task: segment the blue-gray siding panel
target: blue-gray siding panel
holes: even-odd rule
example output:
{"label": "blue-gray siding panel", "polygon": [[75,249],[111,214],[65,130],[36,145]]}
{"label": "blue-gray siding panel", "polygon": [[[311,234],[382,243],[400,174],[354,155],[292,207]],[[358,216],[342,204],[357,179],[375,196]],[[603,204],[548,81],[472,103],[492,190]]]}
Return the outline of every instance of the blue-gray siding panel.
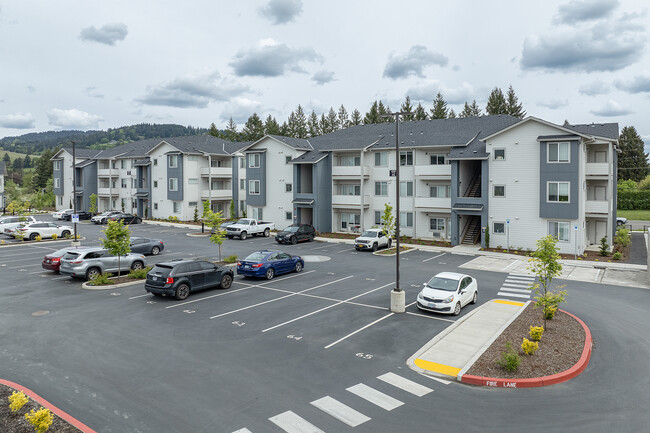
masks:
{"label": "blue-gray siding panel", "polygon": [[[166,159],[167,169],[167,196],[168,200],[179,201],[183,201],[183,155],[178,154],[177,157],[177,165],[175,168],[169,167],[169,155]],[[171,191],[169,188],[169,179],[176,178],[178,179],[178,186],[177,191]]]}
{"label": "blue-gray siding panel", "polygon": [[240,211],[239,208],[239,186],[240,182],[239,175],[239,162],[237,158],[233,156],[231,160],[232,172],[232,196],[233,198],[235,215],[230,215],[230,218],[233,219],[238,216]]}
{"label": "blue-gray siding panel", "polygon": [[[59,160],[60,169],[56,170],[57,169],[53,169],[53,179],[59,179],[59,187],[57,188],[53,188],[53,191],[55,195],[63,195],[65,190],[64,185],[63,178],[64,176],[63,159]],[[53,162],[53,167],[54,165],[54,160]]]}
{"label": "blue-gray siding panel", "polygon": [[[256,168],[251,168],[250,163],[251,153],[248,153],[246,157],[246,184],[247,182],[246,189],[247,192],[246,197],[246,204],[248,205],[257,207],[266,205],[266,151],[261,152],[253,152],[260,155],[260,166]],[[249,185],[251,180],[260,180],[260,194],[250,194],[250,189]]]}
{"label": "blue-gray siding panel", "polygon": [[[580,193],[582,186],[579,180],[579,150],[580,146],[578,141],[570,141],[570,162],[566,163],[548,163],[547,158],[548,142],[540,142],[540,178],[539,182],[540,200],[540,218],[556,219],[563,220],[574,220],[578,218],[579,208]],[[547,182],[554,182],[552,181],[565,182],[570,182],[569,197],[569,202],[555,203],[551,203],[547,202]]]}

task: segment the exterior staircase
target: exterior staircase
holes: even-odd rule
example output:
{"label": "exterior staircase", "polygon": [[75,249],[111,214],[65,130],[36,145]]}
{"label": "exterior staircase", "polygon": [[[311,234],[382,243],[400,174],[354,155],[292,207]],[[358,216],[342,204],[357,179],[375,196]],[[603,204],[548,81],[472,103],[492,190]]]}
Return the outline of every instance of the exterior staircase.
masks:
{"label": "exterior staircase", "polygon": [[477,243],[480,239],[480,217],[474,215],[469,223],[461,244],[469,245],[473,245]]}
{"label": "exterior staircase", "polygon": [[464,197],[468,197],[479,198],[481,197],[481,178],[477,173],[472,179],[469,186],[466,191]]}

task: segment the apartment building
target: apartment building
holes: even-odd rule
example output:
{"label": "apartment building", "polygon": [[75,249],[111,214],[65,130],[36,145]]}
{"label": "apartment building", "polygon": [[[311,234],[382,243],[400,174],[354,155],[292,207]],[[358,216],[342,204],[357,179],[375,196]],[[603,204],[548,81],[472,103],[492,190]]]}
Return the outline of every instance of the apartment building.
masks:
{"label": "apartment building", "polygon": [[[53,191],[56,197],[55,203],[57,210],[73,208],[76,201],[76,208],[80,210],[89,210],[90,195],[97,192],[97,161],[94,159],[101,151],[90,149],[75,149],[75,159],[73,162],[73,150],[70,148],[62,148],[51,158],[53,165]],[[73,184],[73,177],[76,181],[76,188]],[[76,189],[76,197],[73,195]]]}
{"label": "apartment building", "polygon": [[7,204],[6,202],[5,193],[5,178],[7,174],[5,163],[4,161],[0,161],[0,208],[4,210]]}

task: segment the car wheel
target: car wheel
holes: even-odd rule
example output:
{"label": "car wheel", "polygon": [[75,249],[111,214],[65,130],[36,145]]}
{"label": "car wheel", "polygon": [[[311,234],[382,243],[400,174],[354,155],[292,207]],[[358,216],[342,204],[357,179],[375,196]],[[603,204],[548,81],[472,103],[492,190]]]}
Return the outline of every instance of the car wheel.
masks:
{"label": "car wheel", "polygon": [[159,254],[160,252],[160,248],[158,246],[154,246],[151,251],[151,254],[154,255],[154,256]]}
{"label": "car wheel", "polygon": [[136,218],[134,222],[136,224],[141,224],[142,222],[141,218]]}
{"label": "car wheel", "polygon": [[378,248],[378,244],[376,243],[374,243],[372,247],[372,251],[375,252],[376,252]]}
{"label": "car wheel", "polygon": [[101,274],[100,268],[92,267],[86,271],[86,279],[88,280],[92,280],[94,279]]}
{"label": "car wheel", "polygon": [[310,234],[308,238],[308,242],[312,242],[314,239],[314,235],[312,234]]}
{"label": "car wheel", "polygon": [[392,239],[389,239],[388,242],[387,246],[388,245],[387,249],[388,248],[391,248],[392,244]]}
{"label": "car wheel", "polygon": [[246,232],[242,232],[240,235],[240,240],[245,240],[247,238],[247,234]]}
{"label": "car wheel", "polygon": [[302,272],[303,266],[301,262],[297,262],[294,269],[296,273]]}
{"label": "car wheel", "polygon": [[356,248],[355,246],[356,251],[360,251],[360,248]]}
{"label": "car wheel", "polygon": [[270,280],[274,278],[275,272],[273,268],[271,266],[266,272],[265,276],[267,280]]}
{"label": "car wheel", "polygon": [[33,240],[32,241],[36,240],[36,238],[40,235],[37,233],[31,233],[29,236],[29,240]]}
{"label": "car wheel", "polygon": [[292,236],[290,240],[292,245],[298,244],[297,243],[297,238],[296,236]]}
{"label": "car wheel", "polygon": [[461,303],[459,302],[457,303],[456,303],[453,314],[454,316],[458,316],[460,314],[461,308]]}
{"label": "car wheel", "polygon": [[472,304],[476,304],[478,299],[478,292],[476,291],[475,290],[472,301],[471,302]]}
{"label": "car wheel", "polygon": [[268,228],[267,227],[264,231],[264,237],[269,237],[270,235],[270,229]]}
{"label": "car wheel", "polygon": [[186,284],[180,284],[176,292],[176,299],[181,300],[183,300],[187,298],[190,292],[190,287]]}
{"label": "car wheel", "polygon": [[71,233],[67,230],[64,230],[63,232],[62,230],[61,237],[66,238],[64,237],[70,236]]}
{"label": "car wheel", "polygon": [[220,287],[223,289],[227,289],[231,287],[232,283],[233,280],[231,275],[227,274],[224,274],[222,278],[220,283]]}
{"label": "car wheel", "polygon": [[139,270],[143,269],[144,266],[142,262],[140,261],[134,261],[131,266],[131,270]]}

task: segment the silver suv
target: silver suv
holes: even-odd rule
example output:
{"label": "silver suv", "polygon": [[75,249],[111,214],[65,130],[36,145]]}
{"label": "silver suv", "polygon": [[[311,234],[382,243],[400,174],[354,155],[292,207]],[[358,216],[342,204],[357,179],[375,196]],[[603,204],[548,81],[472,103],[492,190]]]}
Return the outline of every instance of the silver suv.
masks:
{"label": "silver suv", "polygon": [[[88,248],[71,249],[60,259],[60,274],[75,277],[83,278],[90,280],[103,273],[114,273],[118,271],[118,256],[113,256],[106,250],[100,247],[86,247]],[[146,264],[145,257],[140,254],[129,253],[119,257],[119,267],[121,271],[136,270],[143,269]]]}

